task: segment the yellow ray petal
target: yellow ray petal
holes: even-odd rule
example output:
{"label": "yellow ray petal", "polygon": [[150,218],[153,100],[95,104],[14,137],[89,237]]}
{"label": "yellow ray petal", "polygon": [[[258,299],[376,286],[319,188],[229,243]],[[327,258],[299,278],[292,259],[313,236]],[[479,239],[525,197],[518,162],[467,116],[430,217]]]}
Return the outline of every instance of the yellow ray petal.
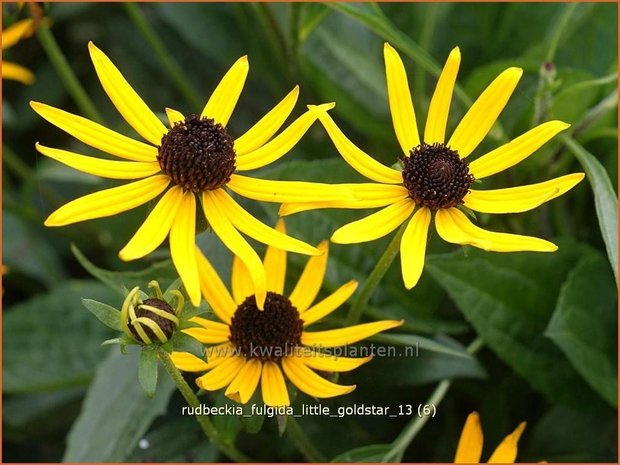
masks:
{"label": "yellow ray petal", "polygon": [[207,347],[205,353],[205,359],[207,363],[207,370],[211,370],[220,364],[225,360],[229,358],[234,357],[240,356],[239,350],[234,347],[228,340],[227,342],[220,344],[212,346]]}
{"label": "yellow ray petal", "polygon": [[458,151],[460,157],[464,158],[471,154],[488,133],[507,103],[523,73],[521,69],[512,67],[504,71],[487,87],[470,108],[456,128],[448,144],[451,149]]}
{"label": "yellow ray petal", "polygon": [[[237,158],[237,166],[239,171],[247,171],[263,167],[277,160],[289,152],[307,131],[316,119],[316,115],[312,112],[308,111],[297,119],[277,136],[264,145],[248,153]],[[333,104],[325,104],[324,107],[333,107]],[[235,142],[235,147],[237,146],[237,142]]]}
{"label": "yellow ray petal", "polygon": [[304,327],[309,325],[327,316],[338,308],[354,293],[359,283],[353,279],[339,288],[329,296],[306,310],[301,315]]}
{"label": "yellow ray petal", "polygon": [[54,125],[86,144],[110,154],[129,160],[140,161],[156,161],[157,153],[156,147],[129,138],[87,119],[42,103],[30,101],[30,105],[39,115]]}
{"label": "yellow ray petal", "polygon": [[191,301],[194,306],[199,306],[201,293],[195,249],[196,198],[193,192],[187,192],[182,195],[170,232],[170,250],[173,262],[182,281],[186,291]]}
{"label": "yellow ray petal", "polygon": [[[265,270],[267,290],[280,294],[284,294],[284,290],[286,274],[287,260],[287,252],[284,250],[273,246],[269,246],[266,251],[263,262]],[[280,218],[276,224],[275,229],[281,233],[286,234],[286,229],[284,221]]]}
{"label": "yellow ray petal", "polygon": [[135,131],[148,141],[157,146],[159,145],[163,136],[168,131],[164,125],[150,109],[125,79],[113,63],[93,42],[89,42],[89,52],[99,79],[105,91],[114,105],[124,118]]}
{"label": "yellow ray petal", "polygon": [[161,170],[158,161],[120,161],[100,159],[93,157],[86,156],[73,152],[47,147],[36,142],[35,146],[38,151],[44,155],[77,170],[100,177],[115,179],[134,179],[147,177],[157,173]]}
{"label": "yellow ray petal", "polygon": [[537,150],[554,136],[563,130],[567,129],[570,125],[560,121],[549,121],[538,126],[509,142],[471,162],[469,166],[470,172],[474,175],[476,179],[481,179],[502,171],[515,165],[529,156]]}
{"label": "yellow ray petal", "polygon": [[374,335],[380,332],[399,326],[403,323],[403,320],[384,320],[375,322],[362,324],[339,329],[314,332],[303,331],[301,338],[302,344],[312,347],[323,348],[336,347],[351,344]]}
{"label": "yellow ray petal", "polygon": [[266,283],[265,272],[261,260],[252,248],[233,226],[223,211],[222,207],[213,193],[215,191],[205,191],[203,194],[203,206],[206,218],[213,230],[223,242],[233,253],[241,258],[248,269],[254,284],[254,291],[258,307],[262,310],[266,296]]}
{"label": "yellow ray petal", "polygon": [[232,294],[237,305],[241,304],[247,297],[254,295],[254,292],[252,278],[248,272],[247,268],[239,257],[235,255],[233,259],[231,278],[231,286]]}
{"label": "yellow ray petal", "polygon": [[25,19],[16,22],[2,31],[1,37],[3,50],[13,46],[20,40],[23,38],[28,37],[34,32],[34,21],[31,19]]}
{"label": "yellow ray petal", "polygon": [[474,412],[468,416],[460,437],[454,461],[454,463],[479,463],[481,458],[483,443],[483,435],[479,419],[478,413]]}
{"label": "yellow ray petal", "polygon": [[176,110],[170,108],[166,108],[165,110],[167,115],[170,127],[172,127],[177,123],[182,122],[185,118],[185,116],[180,112]]}
{"label": "yellow ray petal", "polygon": [[475,211],[487,213],[515,213],[530,210],[565,193],[581,181],[584,177],[584,173],[574,173],[536,184],[527,185],[510,188],[479,191],[477,190],[472,190],[465,196],[464,201],[465,206]]}
{"label": "yellow ray petal", "polygon": [[232,400],[245,405],[252,397],[258,385],[258,383],[261,377],[262,365],[260,361],[256,359],[249,359],[244,365],[237,375],[225,391],[225,395]]}
{"label": "yellow ray petal", "polygon": [[208,367],[207,363],[203,360],[192,354],[187,352],[172,352],[170,356],[176,368],[182,371],[191,372],[199,372],[206,371]]}
{"label": "yellow ray petal", "polygon": [[4,61],[2,63],[2,79],[14,80],[26,85],[32,84],[35,80],[35,75],[31,71],[24,67],[15,63]]}
{"label": "yellow ray petal", "polygon": [[384,45],[384,55],[387,85],[390,109],[394,127],[397,138],[405,156],[408,156],[411,149],[417,146],[420,142],[416,119],[407,77],[405,69],[402,61],[396,50],[386,42]]}
{"label": "yellow ray petal", "polygon": [[411,199],[407,198],[384,208],[383,209],[364,218],[345,225],[335,231],[331,238],[332,242],[342,244],[359,243],[374,240],[382,237],[390,233],[406,220],[410,216],[414,209],[415,204]]}
{"label": "yellow ray petal", "polygon": [[367,178],[380,183],[395,184],[399,184],[403,182],[401,173],[380,163],[364,152],[360,149],[347,138],[337,126],[329,114],[310,104],[308,108],[315,113],[327,132],[338,151],[347,163],[354,169]]}
{"label": "yellow ray petal", "polygon": [[267,405],[273,407],[286,406],[290,405],[290,402],[288,393],[283,375],[278,365],[273,362],[267,362],[263,364],[261,380],[261,386],[263,402]]}
{"label": "yellow ray petal", "polygon": [[340,385],[330,382],[318,375],[304,364],[296,357],[286,357],[282,359],[282,366],[285,374],[293,383],[300,390],[311,396],[321,398],[328,398],[347,394],[351,392],[355,389],[355,385],[346,386]]}
{"label": "yellow ray petal", "polygon": [[45,221],[45,226],[61,226],[90,219],[106,217],[135,208],[153,199],[166,189],[170,181],[166,175],[157,175],[117,187],[103,190],[79,198],[64,205],[52,213]]}
{"label": "yellow ray petal", "polygon": [[301,360],[307,367],[317,370],[331,372],[346,372],[355,369],[371,360],[373,357],[371,356],[360,358],[338,357],[316,351],[309,351],[310,353],[304,355]]}
{"label": "yellow ray petal", "polygon": [[323,241],[317,246],[322,255],[311,257],[308,261],[303,272],[289,298],[290,300],[301,314],[308,309],[316,297],[322,285],[327,265],[329,250],[329,245],[328,241]]}
{"label": "yellow ray petal", "polygon": [[249,70],[249,65],[247,56],[243,56],[236,61],[224,76],[213,92],[201,114],[202,117],[211,118],[223,126],[227,125],[241,93]]}
{"label": "yellow ray petal", "polygon": [[464,213],[455,208],[438,210],[436,214],[436,228],[439,235],[448,242],[459,244],[468,244],[489,251],[505,252],[526,251],[553,252],[558,247],[554,244],[545,240],[533,237],[488,231],[480,228],[471,223]]}
{"label": "yellow ray petal", "polygon": [[184,329],[183,332],[192,336],[201,342],[209,344],[217,344],[227,342],[230,336],[230,327],[226,324],[210,320],[200,317],[194,317],[188,320],[201,326]]}
{"label": "yellow ray petal", "polygon": [[447,122],[455,83],[460,65],[461,57],[459,48],[455,47],[449,55],[439,78],[433,95],[430,104],[425,129],[424,138],[424,142],[428,144],[439,143],[444,143]]}
{"label": "yellow ray petal", "polygon": [[253,126],[241,136],[235,140],[234,146],[237,156],[241,157],[260,147],[276,133],[290,115],[297,101],[299,93],[299,86],[295,86],[289,94]]}
{"label": "yellow ray petal", "polygon": [[244,209],[228,194],[222,189],[212,191],[212,194],[221,205],[229,220],[235,228],[260,242],[294,252],[309,255],[317,255],[321,253],[315,248],[297,239],[288,236],[266,225],[254,217]]}
{"label": "yellow ray petal", "polygon": [[307,202],[308,200],[323,201],[349,200],[354,199],[353,193],[339,185],[334,185],[309,182],[287,181],[278,181],[258,179],[248,177],[232,173],[231,178],[227,185],[231,190],[242,196],[256,200],[279,203],[290,202]]}
{"label": "yellow ray petal", "polygon": [[518,450],[518,441],[526,426],[526,422],[522,422],[512,433],[505,438],[495,450],[487,463],[515,463]]}
{"label": "yellow ray petal", "polygon": [[424,264],[428,230],[431,218],[431,213],[428,208],[424,207],[418,210],[414,215],[407,226],[402,237],[400,247],[401,267],[404,284],[407,289],[413,288],[417,283],[422,273]]}
{"label": "yellow ray petal", "polygon": [[314,209],[335,208],[360,209],[383,207],[397,202],[408,197],[408,191],[404,186],[391,184],[365,183],[354,183],[350,184],[338,184],[351,191],[356,198],[355,200],[348,200],[325,202],[287,203],[281,206],[279,212],[279,216],[287,216],[291,214]]}
{"label": "yellow ray petal", "polygon": [[196,256],[202,295],[211,307],[216,316],[225,323],[230,324],[232,316],[237,307],[232,297],[216,271],[200,249],[196,246]]}
{"label": "yellow ray petal", "polygon": [[201,388],[208,391],[213,391],[218,390],[228,385],[235,377],[239,372],[245,363],[245,359],[239,356],[235,356],[226,359],[220,363],[208,373],[196,379],[197,385]]}
{"label": "yellow ray petal", "polygon": [[155,250],[165,239],[171,228],[180,206],[183,201],[183,190],[177,186],[174,186],[165,193],[151,212],[145,221],[131,239],[119,253],[119,257],[125,261],[135,260],[141,258]]}

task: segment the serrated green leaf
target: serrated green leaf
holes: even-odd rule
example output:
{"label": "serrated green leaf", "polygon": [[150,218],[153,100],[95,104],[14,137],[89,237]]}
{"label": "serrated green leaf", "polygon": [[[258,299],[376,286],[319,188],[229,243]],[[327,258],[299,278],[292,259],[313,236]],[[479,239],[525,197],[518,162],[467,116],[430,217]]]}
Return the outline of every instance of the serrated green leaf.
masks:
{"label": "serrated green leaf", "polygon": [[103,300],[111,299],[112,295],[106,287],[94,281],[74,281],[57,286],[52,292],[37,296],[23,303],[4,309],[3,326],[3,392],[22,392],[56,390],[63,387],[85,385],[89,382],[98,364],[105,355],[100,346],[101,341],[110,336],[111,331],[82,309],[81,298],[86,295]]}
{"label": "serrated green leaf", "polygon": [[120,311],[106,304],[90,299],[82,299],[82,304],[105,325],[112,329],[119,331],[121,330],[120,317]]}
{"label": "serrated green leaf", "polygon": [[169,377],[164,377],[159,383],[152,399],[147,398],[136,378],[139,361],[139,350],[128,350],[128,355],[123,355],[116,351],[112,351],[98,370],[84,402],[80,415],[72,427],[67,439],[67,448],[63,458],[63,462],[123,462],[135,447],[155,418],[163,413],[174,390],[174,385]]}
{"label": "serrated green leaf", "polygon": [[381,462],[386,454],[391,450],[392,446],[389,444],[375,444],[373,445],[365,446],[347,451],[337,456],[330,461],[338,464],[338,462],[355,463]]}
{"label": "serrated green leaf", "polygon": [[158,359],[156,350],[151,347],[143,347],[141,351],[138,373],[138,379],[148,398],[152,398],[156,389],[158,377]]}
{"label": "serrated green leaf", "polygon": [[554,309],[561,286],[571,269],[590,249],[572,242],[561,242],[559,251],[553,254],[520,253],[506,254],[494,254],[478,250],[469,250],[466,258],[461,251],[446,255],[429,257],[427,268],[431,274],[445,289],[464,315],[491,349],[536,389],[546,395],[551,401],[576,405],[601,406],[601,402],[584,382],[558,348],[544,335],[544,331]]}
{"label": "serrated green leaf", "polygon": [[610,180],[604,168],[596,158],[573,139],[564,135],[560,135],[562,140],[580,162],[585,171],[594,193],[595,207],[602,236],[604,241],[611,266],[617,281],[618,277],[618,219],[617,215],[618,207],[618,199]]}
{"label": "serrated green leaf", "polygon": [[559,346],[582,376],[607,402],[616,407],[618,390],[617,377],[616,337],[617,321],[617,296],[614,282],[604,257],[597,254],[585,257],[573,270],[561,289],[556,308],[545,334]]}

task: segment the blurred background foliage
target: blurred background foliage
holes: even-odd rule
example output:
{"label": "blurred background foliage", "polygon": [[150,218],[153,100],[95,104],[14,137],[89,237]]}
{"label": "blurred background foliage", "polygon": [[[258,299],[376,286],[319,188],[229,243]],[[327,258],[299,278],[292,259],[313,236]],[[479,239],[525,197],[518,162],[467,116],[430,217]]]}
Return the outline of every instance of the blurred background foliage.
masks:
{"label": "blurred background foliage", "polygon": [[[519,461],[617,461],[617,289],[609,258],[617,254],[617,4],[610,3],[266,4],[142,4],[40,3],[51,22],[51,33],[95,105],[100,121],[125,134],[135,136],[108,100],[96,78],[86,47],[90,39],[107,53],[146,102],[163,117],[166,105],[186,113],[198,112],[226,69],[242,54],[249,54],[251,71],[229,129],[238,136],[298,83],[302,92],[294,116],[301,114],[306,103],[338,102],[331,114],[354,142],[381,161],[391,165],[399,152],[388,111],[381,45],[387,40],[401,52],[409,74],[418,120],[423,123],[439,69],[453,46],[460,46],[463,59],[448,127],[453,129],[471,102],[500,71],[509,66],[523,66],[525,75],[496,126],[474,157],[550,118],[570,122],[569,138],[558,137],[518,166],[489,180],[488,187],[522,185],[587,168],[588,178],[568,194],[529,213],[477,218],[487,228],[552,238],[561,245],[557,254],[497,254],[451,246],[431,235],[427,267],[418,286],[409,293],[403,288],[398,266],[394,265],[369,303],[367,318],[404,317],[404,333],[427,338],[418,358],[377,359],[343,379],[359,385],[354,394],[322,402],[332,407],[360,403],[392,406],[424,403],[439,381],[453,381],[437,412],[404,453],[404,461],[452,461],[461,426],[470,411],[480,411],[485,435],[485,455],[522,420],[529,422],[519,450]],[[119,216],[56,229],[43,228],[43,218],[64,202],[114,183],[71,170],[34,152],[35,142],[85,153],[95,153],[35,115],[27,103],[33,99],[88,116],[67,90],[49,58],[49,35],[39,32],[2,55],[31,69],[38,79],[32,87],[3,81],[3,263],[9,267],[3,279],[3,461],[212,461],[224,458],[205,440],[193,418],[179,416],[183,400],[164,378],[153,400],[146,399],[136,381],[137,354],[120,355],[117,348],[99,346],[110,334],[79,303],[82,296],[120,306],[119,282],[144,285],[153,277],[170,282],[174,273],[163,250],[140,262],[122,263],[116,253],[134,233],[149,206]],[[298,422],[325,460],[379,461],[395,451],[392,443],[411,418],[361,417],[334,418],[304,417]],[[256,175],[276,179],[362,181],[339,157],[318,122],[287,157]],[[264,461],[305,460],[287,433],[279,438],[276,420],[215,418],[218,428],[254,459]],[[387,244],[387,239],[360,246],[332,246],[325,291],[330,291],[353,277],[363,282]],[[293,235],[315,243],[328,237],[339,226],[364,212],[321,211],[298,214],[286,220]],[[197,239],[225,277],[229,275],[231,256],[214,235],[205,232]],[[71,253],[71,242],[99,268],[123,273],[94,272],[106,278],[110,286],[94,279]],[[277,208],[252,202],[244,205],[270,224],[275,221]],[[4,4],[3,27],[29,13]],[[306,258],[290,255],[290,278],[295,279]],[[463,349],[478,336],[485,342],[474,358]],[[222,394],[205,395],[205,404],[226,403]],[[328,321],[337,327],[346,316],[346,306]],[[300,393],[296,402],[313,402]],[[381,343],[395,343],[384,335]]]}

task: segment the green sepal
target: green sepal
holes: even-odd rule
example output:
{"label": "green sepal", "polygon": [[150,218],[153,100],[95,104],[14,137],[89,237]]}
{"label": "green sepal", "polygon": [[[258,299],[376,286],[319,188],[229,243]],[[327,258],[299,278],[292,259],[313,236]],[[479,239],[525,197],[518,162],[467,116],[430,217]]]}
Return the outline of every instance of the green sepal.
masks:
{"label": "green sepal", "polygon": [[158,374],[158,358],[156,349],[151,346],[145,346],[141,350],[138,374],[138,379],[140,384],[147,396],[147,397],[152,398],[156,390]]}
{"label": "green sepal", "polygon": [[126,354],[125,347],[131,345],[142,345],[138,341],[125,335],[119,337],[106,340],[101,343],[101,346],[118,344],[120,346],[122,354]]}
{"label": "green sepal", "polygon": [[120,311],[106,304],[90,299],[83,298],[82,303],[97,319],[110,328],[121,332],[121,321],[120,317],[121,313]]}
{"label": "green sepal", "polygon": [[462,204],[457,207],[460,210],[472,219],[477,222],[477,217],[474,211],[470,209]]}

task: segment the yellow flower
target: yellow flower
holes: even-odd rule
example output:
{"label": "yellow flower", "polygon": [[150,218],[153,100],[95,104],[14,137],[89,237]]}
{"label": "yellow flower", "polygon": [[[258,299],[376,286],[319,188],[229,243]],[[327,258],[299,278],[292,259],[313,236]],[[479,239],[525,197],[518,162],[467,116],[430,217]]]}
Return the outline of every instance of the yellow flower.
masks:
{"label": "yellow flower", "polygon": [[[481,458],[483,443],[483,436],[478,413],[472,412],[468,417],[462,431],[458,445],[454,461],[456,463],[479,463]],[[526,423],[522,421],[516,429],[503,440],[495,450],[489,459],[488,463],[514,463],[517,455],[517,447],[518,441],[525,428]]]}
{"label": "yellow flower", "polygon": [[[347,394],[354,389],[355,385],[343,386],[329,381],[312,371],[339,372],[350,371],[369,361],[371,357],[353,358],[331,355],[321,350],[352,344],[380,332],[401,325],[402,321],[385,320],[332,330],[309,332],[304,329],[334,311],[351,296],[357,287],[357,281],[350,281],[318,303],[313,303],[321,287],[328,261],[328,244],[326,240],[317,246],[325,254],[310,258],[293,291],[286,298],[284,291],[286,268],[286,252],[269,246],[263,262],[267,275],[267,298],[263,312],[258,310],[247,270],[238,258],[234,258],[231,281],[232,296],[206,258],[200,254],[199,261],[202,293],[220,322],[197,317],[191,319],[202,327],[183,330],[205,344],[217,344],[208,348],[206,361],[186,352],[174,352],[171,357],[178,368],[185,371],[208,373],[197,378],[196,382],[202,389],[213,391],[227,387],[225,395],[238,403],[248,403],[260,381],[264,403],[269,406],[286,406],[290,403],[284,375],[300,390],[313,397],[324,398]],[[280,220],[275,228],[285,234],[284,222]]]}
{"label": "yellow flower", "polygon": [[[243,135],[233,140],[226,127],[242,90],[249,68],[247,57],[241,57],[229,70],[213,92],[201,114],[185,117],[176,110],[166,109],[170,127],[165,126],[133,89],[106,55],[91,42],[89,51],[101,84],[114,105],[127,122],[147,143],[130,138],[84,118],[39,102],[31,102],[31,106],[39,115],[84,143],[109,154],[129,161],[100,159],[37,144],[37,150],[47,156],[86,173],[113,179],[140,179],[122,186],[104,190],[76,199],[53,212],[45,222],[45,226],[61,226],[91,219],[111,216],[137,207],[163,195],[134,236],[119,253],[120,258],[127,261],[141,258],[153,251],[169,236],[171,257],[192,303],[197,306],[201,298],[194,244],[198,199],[209,225],[231,251],[240,257],[248,268],[256,289],[258,302],[261,308],[265,298],[265,275],[260,258],[240,233],[244,233],[261,242],[299,253],[315,255],[320,253],[317,249],[277,231],[254,218],[231,197],[225,188],[252,199],[279,203],[312,199],[344,199],[352,196],[347,189],[315,183],[255,179],[235,173],[263,167],[285,155],[298,141],[317,118],[313,113],[307,111],[277,136],[273,137],[290,114],[297,100],[299,90],[296,86],[286,97]],[[334,105],[325,104],[320,107],[325,111]]]}
{"label": "yellow flower", "polygon": [[515,213],[530,210],[568,191],[585,176],[581,173],[571,174],[536,184],[496,190],[470,190],[473,182],[502,171],[520,162],[569,125],[560,121],[546,122],[468,164],[464,161],[486,136],[508,101],[522,74],[520,68],[510,68],[501,73],[478,98],[445,143],[446,124],[460,59],[459,47],[452,50],[440,76],[430,104],[424,135],[420,138],[404,65],[396,51],[386,42],[384,52],[390,109],[396,136],[404,154],[401,158],[402,172],[380,163],[354,145],[340,130],[329,115],[316,106],[310,107],[321,121],[340,154],[359,173],[375,182],[345,185],[355,194],[357,200],[285,204],[279,214],[286,215],[312,208],[383,208],[374,214],[339,228],[330,239],[336,243],[359,243],[374,240],[386,235],[408,220],[400,245],[402,275],[406,287],[410,289],[417,283],[423,269],[428,230],[433,213],[438,234],[446,241],[458,244],[468,244],[485,250],[502,252],[521,251],[556,251],[555,245],[540,238],[487,231],[475,226],[458,207],[462,204],[472,210],[484,213]]}
{"label": "yellow flower", "polygon": [[[2,50],[8,49],[24,38],[30,37],[33,33],[35,29],[35,25],[33,19],[24,19],[13,24],[6,29],[2,31]],[[24,84],[30,85],[34,82],[35,78],[34,74],[26,68],[18,64],[2,60],[2,79],[16,80]]]}

